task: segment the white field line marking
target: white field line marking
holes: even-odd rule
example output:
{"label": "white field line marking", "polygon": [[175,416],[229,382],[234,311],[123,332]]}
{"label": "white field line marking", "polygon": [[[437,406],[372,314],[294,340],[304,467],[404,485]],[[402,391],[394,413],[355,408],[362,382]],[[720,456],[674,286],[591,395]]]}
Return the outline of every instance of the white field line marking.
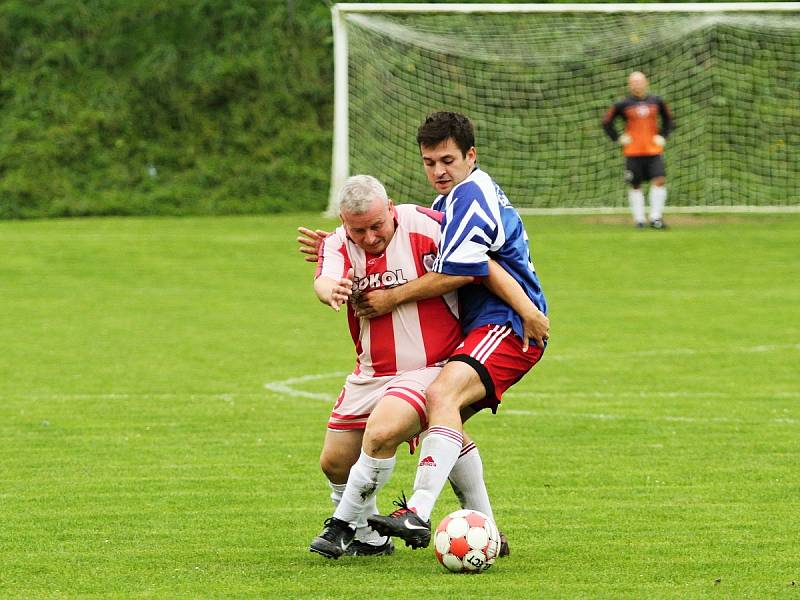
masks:
{"label": "white field line marking", "polygon": [[[617,415],[598,413],[576,413],[549,411],[536,411],[508,409],[501,413],[515,416],[552,417],[573,419],[647,421],[660,421],[690,423],[716,423],[757,424],[756,422],[733,418],[719,417],[693,417],[671,416],[657,416]],[[767,423],[794,425],[799,424],[800,420],[785,417],[768,419]]]}
{"label": "white field line marking", "polygon": [[632,397],[651,398],[714,397],[722,398],[731,397],[732,394],[724,392],[684,392],[680,391],[664,392],[650,392],[646,391],[624,392],[577,392],[573,391],[569,392],[537,392],[533,391],[529,392],[516,392],[512,389],[503,396],[526,398],[610,398]]}
{"label": "white field line marking", "polygon": [[[651,416],[619,415],[596,413],[578,413],[505,409],[501,412],[506,415],[569,418],[604,420],[657,420],[671,422],[700,423],[747,423],[740,419],[720,417],[699,417],[666,416],[660,417]],[[623,397],[644,398],[730,398],[732,394],[725,392],[648,392],[644,391],[630,392],[510,392],[505,395],[512,397],[555,398],[619,398]],[[266,390],[289,397],[313,399],[319,401],[332,402],[335,398],[334,394],[310,392],[294,387],[307,382],[345,377],[350,373],[340,372],[306,375],[263,384]],[[794,425],[800,423],[798,420],[786,417],[772,419],[767,422]],[[775,397],[800,397],[800,392],[774,392]],[[800,344],[790,346],[800,348]]]}
{"label": "white field line marking", "polygon": [[44,400],[72,400],[89,399],[112,400],[124,400],[133,398],[146,399],[180,399],[184,398],[197,399],[209,398],[231,401],[237,398],[254,397],[259,397],[263,394],[251,393],[231,393],[227,392],[213,393],[117,393],[100,393],[27,393],[16,394],[10,393],[0,394],[0,398],[26,398]]}
{"label": "white field line marking", "polygon": [[300,397],[329,402],[335,400],[336,395],[323,393],[310,392],[294,387],[296,385],[312,381],[337,378],[342,379],[350,373],[338,372],[332,373],[307,375],[288,379],[281,381],[264,383],[264,388],[277,394],[286,395],[292,397]]}
{"label": "white field line marking", "polygon": [[[616,398],[627,397],[638,398],[731,398],[732,394],[724,392],[654,392],[638,391],[631,392],[508,392],[507,396],[525,398]],[[505,409],[501,412],[506,415],[607,420],[658,420],[670,422],[701,423],[746,423],[746,421],[730,418],[666,416],[660,417],[647,416],[639,417],[632,415],[616,415],[597,413],[578,413]],[[294,386],[305,382],[345,377],[348,373],[336,372],[332,373],[308,375],[264,384],[265,389],[285,396],[305,398],[330,402],[336,398],[333,394],[316,393],[298,389]],[[781,417],[768,421],[774,423],[794,425],[800,421],[787,417]],[[775,392],[775,397],[800,397],[800,392]]]}
{"label": "white field line marking", "polygon": [[[512,390],[504,394],[504,397],[535,398],[594,398],[598,399],[607,398],[731,398],[740,397],[742,394],[734,394],[727,392],[651,392],[646,391],[628,392],[574,392],[550,392],[544,391],[516,392]],[[767,396],[777,398],[800,398],[800,391],[773,391],[769,392],[761,392],[757,394],[751,394],[751,397],[762,397]]]}
{"label": "white field line marking", "polygon": [[[711,354],[748,353],[758,352],[759,353],[783,350],[800,350],[800,344],[775,344],[777,345],[739,346],[732,348],[712,348],[702,349],[680,348],[681,347],[628,352],[608,352],[602,351],[602,356],[625,357],[665,356]],[[560,354],[554,351],[549,354],[545,353],[544,360],[576,360],[597,357],[598,353]]]}

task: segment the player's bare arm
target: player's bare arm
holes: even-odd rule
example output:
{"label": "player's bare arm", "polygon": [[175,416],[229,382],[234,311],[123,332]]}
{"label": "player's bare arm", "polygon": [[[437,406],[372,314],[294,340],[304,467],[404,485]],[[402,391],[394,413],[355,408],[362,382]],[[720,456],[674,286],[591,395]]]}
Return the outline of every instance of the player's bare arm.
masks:
{"label": "player's bare arm", "polygon": [[306,254],[305,261],[310,262],[317,262],[319,248],[324,238],[328,236],[329,232],[320,229],[312,230],[305,227],[301,226],[296,229],[302,235],[295,239],[301,245],[298,249],[300,253]]}
{"label": "player's bare arm", "polygon": [[339,312],[341,306],[347,302],[352,295],[353,291],[353,269],[350,268],[345,277],[336,280],[325,276],[321,276],[316,279],[314,283],[314,289],[320,301],[324,304],[331,306],[335,311]]}
{"label": "player's bare arm", "polygon": [[527,351],[531,338],[539,348],[543,348],[549,336],[549,319],[530,299],[516,280],[499,264],[493,260],[489,260],[489,276],[482,282],[491,292],[509,305],[522,318],[525,335],[523,342],[523,352]]}
{"label": "player's bare arm", "polygon": [[390,312],[398,305],[409,302],[414,302],[443,295],[474,281],[473,276],[457,276],[430,272],[417,279],[403,285],[391,288],[371,291],[361,296],[356,306],[356,313],[358,317],[373,318]]}
{"label": "player's bare arm", "polygon": [[[401,286],[382,290],[375,290],[361,297],[356,305],[356,313],[358,317],[372,318],[391,312],[396,306],[408,302],[413,302],[442,295],[474,282],[473,276],[460,276],[429,272],[422,277]],[[512,307],[522,319],[527,339],[523,340],[523,348],[526,352],[531,338],[540,347],[544,347],[544,341],[549,337],[549,320],[526,295],[519,284],[494,260],[489,260],[489,277],[483,282],[489,290]]]}

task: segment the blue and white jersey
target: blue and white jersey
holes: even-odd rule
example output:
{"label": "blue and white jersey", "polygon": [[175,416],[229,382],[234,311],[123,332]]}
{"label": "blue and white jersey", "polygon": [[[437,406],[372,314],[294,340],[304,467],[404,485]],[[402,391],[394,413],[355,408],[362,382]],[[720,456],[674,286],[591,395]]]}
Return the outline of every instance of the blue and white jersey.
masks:
{"label": "blue and white jersey", "polygon": [[[432,270],[443,274],[482,277],[488,276],[488,260],[493,258],[520,284],[530,298],[543,313],[547,314],[547,304],[531,259],[527,235],[522,220],[501,189],[488,174],[477,168],[446,196],[440,196],[435,200],[432,208],[444,213],[438,253]],[[465,334],[482,325],[510,325],[518,336],[523,337],[522,321],[513,309],[482,285],[466,285],[459,289],[462,328]]]}

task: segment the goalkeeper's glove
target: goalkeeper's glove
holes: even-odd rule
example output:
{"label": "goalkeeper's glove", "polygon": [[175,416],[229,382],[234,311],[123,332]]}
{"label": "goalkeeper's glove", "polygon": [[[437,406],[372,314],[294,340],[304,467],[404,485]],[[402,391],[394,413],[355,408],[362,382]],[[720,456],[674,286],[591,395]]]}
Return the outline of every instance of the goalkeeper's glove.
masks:
{"label": "goalkeeper's glove", "polygon": [[630,135],[626,133],[622,133],[618,138],[618,140],[617,140],[621,145],[626,146],[631,143],[632,139]]}
{"label": "goalkeeper's glove", "polygon": [[664,146],[666,141],[664,137],[660,135],[655,135],[653,139],[653,142],[660,147]]}

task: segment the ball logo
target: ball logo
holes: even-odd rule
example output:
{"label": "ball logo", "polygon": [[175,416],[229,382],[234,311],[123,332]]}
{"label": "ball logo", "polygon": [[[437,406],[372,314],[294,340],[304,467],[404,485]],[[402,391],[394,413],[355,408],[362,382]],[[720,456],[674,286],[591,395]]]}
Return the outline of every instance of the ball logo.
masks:
{"label": "ball logo", "polygon": [[[477,570],[483,570],[486,563],[487,562],[474,554],[472,554],[467,556],[464,560],[464,562],[469,564]],[[492,565],[487,565],[486,568],[487,568]]]}

